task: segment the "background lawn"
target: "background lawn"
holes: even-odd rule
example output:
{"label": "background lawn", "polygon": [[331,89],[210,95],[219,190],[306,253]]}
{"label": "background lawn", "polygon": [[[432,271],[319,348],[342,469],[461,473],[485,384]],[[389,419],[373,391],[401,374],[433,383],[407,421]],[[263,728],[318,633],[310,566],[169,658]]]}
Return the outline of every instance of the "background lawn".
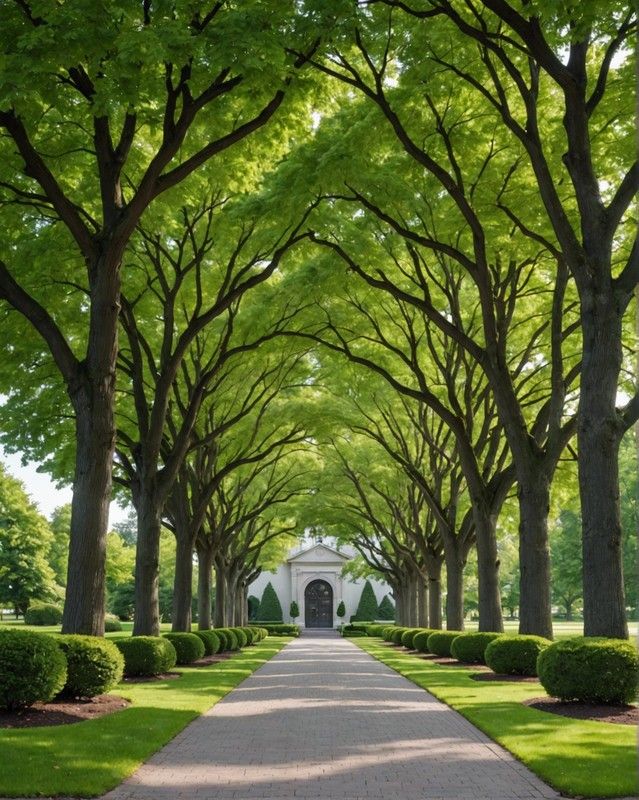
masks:
{"label": "background lawn", "polygon": [[9,797],[24,796],[59,795],[86,797],[100,795],[117,785],[195,718],[213,705],[280,650],[291,638],[269,637],[258,644],[233,655],[230,659],[206,667],[194,668],[176,668],[183,676],[178,679],[137,684],[122,683],[112,692],[133,701],[132,707],[99,719],[61,726],[19,729],[0,729],[0,796]]}
{"label": "background lawn", "polygon": [[573,796],[594,797],[617,797],[635,794],[638,788],[636,766],[636,730],[635,726],[575,720],[536,710],[522,705],[522,700],[546,694],[539,683],[478,682],[471,679],[472,669],[443,666],[390,646],[379,639],[357,638],[352,642],[452,707],[518,758],[540,777],[560,791]]}

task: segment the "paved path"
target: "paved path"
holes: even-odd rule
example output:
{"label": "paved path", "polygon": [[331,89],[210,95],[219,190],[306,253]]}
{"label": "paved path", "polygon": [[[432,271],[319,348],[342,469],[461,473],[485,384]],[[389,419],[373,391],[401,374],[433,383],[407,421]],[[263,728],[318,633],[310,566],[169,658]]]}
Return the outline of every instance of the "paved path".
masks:
{"label": "paved path", "polygon": [[280,800],[299,797],[320,800],[367,800],[374,797],[395,800],[530,800],[560,797],[515,759],[453,711],[349,642],[338,637],[305,635],[289,645],[208,712],[194,722],[104,800]]}

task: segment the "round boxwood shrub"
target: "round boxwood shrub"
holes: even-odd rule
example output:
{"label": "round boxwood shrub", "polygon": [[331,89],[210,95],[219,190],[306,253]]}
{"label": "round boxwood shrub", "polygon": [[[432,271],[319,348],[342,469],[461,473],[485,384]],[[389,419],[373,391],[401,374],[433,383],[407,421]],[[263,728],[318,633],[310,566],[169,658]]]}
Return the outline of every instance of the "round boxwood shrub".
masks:
{"label": "round boxwood shrub", "polygon": [[153,676],[167,672],[175,666],[177,659],[176,649],[167,638],[150,636],[137,636],[133,637],[112,640],[124,657],[124,675],[129,676]]}
{"label": "round boxwood shrub", "polygon": [[123,678],[124,659],[120,651],[112,641],[93,636],[73,635],[66,635],[57,640],[67,660],[67,678],[62,693],[73,698],[90,698],[107,692]]}
{"label": "round boxwood shrub", "polygon": [[368,626],[367,631],[367,635],[371,637],[379,637],[383,636],[383,631],[387,626],[384,624],[374,624]]}
{"label": "round boxwood shrub", "polygon": [[105,618],[105,633],[116,632],[122,631],[122,626],[120,620],[116,616],[112,615],[107,615]]}
{"label": "round boxwood shrub", "polygon": [[217,654],[220,650],[222,645],[219,636],[212,630],[198,630],[193,633],[201,639],[204,645],[206,656]]}
{"label": "round boxwood shrub", "polygon": [[24,620],[26,624],[37,626],[48,626],[61,624],[62,618],[62,610],[59,606],[49,603],[33,602],[28,608],[24,616]]}
{"label": "round boxwood shrub", "polygon": [[634,701],[637,691],[637,680],[639,676],[639,655],[633,645],[625,640],[594,637],[577,637],[552,643],[538,655],[537,670],[540,681],[549,695],[562,699],[605,704],[628,704]]}
{"label": "round boxwood shrub", "polygon": [[401,645],[401,641],[402,635],[409,629],[405,627],[395,627],[391,633],[390,640],[393,644],[397,645]]}
{"label": "round boxwood shrub", "polygon": [[235,627],[230,629],[235,635],[237,639],[238,643],[238,648],[240,649],[246,646],[248,642],[247,636],[244,631],[240,628]]}
{"label": "round boxwood shrub", "polygon": [[434,629],[421,629],[413,636],[413,648],[421,653],[429,653],[427,641],[431,633],[438,632]]}
{"label": "round boxwood shrub", "polygon": [[0,707],[11,710],[29,706],[38,701],[46,702],[52,699],[64,686],[67,674],[67,665],[65,656],[54,638],[40,633],[22,630],[0,629]]}
{"label": "round boxwood shrub", "polygon": [[395,625],[390,625],[392,626],[387,626],[383,628],[382,636],[385,641],[392,641],[392,636],[393,632],[397,629]]}
{"label": "round boxwood shrub", "polygon": [[551,644],[551,640],[535,635],[510,635],[499,637],[490,642],[485,651],[485,662],[495,673],[531,676],[537,676],[536,664],[540,652]]}
{"label": "round boxwood shrub", "polygon": [[255,634],[251,628],[247,627],[242,627],[241,630],[247,639],[247,643],[246,641],[247,646],[251,646],[256,640]]}
{"label": "round boxwood shrub", "polygon": [[409,649],[414,649],[414,636],[419,632],[420,628],[412,628],[405,630],[401,637],[401,644],[405,647]]}
{"label": "round boxwood shrub", "polygon": [[196,635],[192,633],[182,632],[172,632],[164,634],[164,638],[168,639],[174,647],[176,651],[178,665],[187,665],[192,663],[203,657],[205,653],[205,647],[203,641]]}
{"label": "round boxwood shrub", "polygon": [[447,630],[445,631],[437,631],[429,635],[427,642],[428,651],[438,656],[446,657],[451,655],[451,646],[454,639],[461,635],[463,631],[453,631]]}
{"label": "round boxwood shrub", "polygon": [[451,642],[451,655],[462,663],[475,664],[485,664],[485,651],[488,644],[504,634],[496,632],[467,632],[458,636]]}
{"label": "round boxwood shrub", "polygon": [[235,651],[239,649],[239,645],[237,637],[234,631],[228,628],[216,628],[215,631],[222,638],[224,638],[225,645],[224,646],[224,651]]}

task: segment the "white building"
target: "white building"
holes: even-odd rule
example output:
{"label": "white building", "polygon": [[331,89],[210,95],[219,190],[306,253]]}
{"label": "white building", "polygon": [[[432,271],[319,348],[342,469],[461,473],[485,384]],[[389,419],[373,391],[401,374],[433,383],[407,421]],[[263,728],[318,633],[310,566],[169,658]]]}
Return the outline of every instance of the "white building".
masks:
{"label": "white building", "polygon": [[[342,621],[335,615],[340,601],[344,602],[346,611],[343,621],[347,623],[356,612],[365,580],[343,577],[342,572],[344,566],[355,554],[339,551],[321,542],[291,553],[286,561],[274,572],[264,572],[249,586],[249,594],[260,599],[267,584],[271,582],[282,606],[284,622],[291,622],[289,611],[292,600],[298,603],[300,615],[296,621],[301,627],[330,628],[337,626]],[[385,595],[390,593],[390,589],[385,583],[369,579],[379,604]]]}

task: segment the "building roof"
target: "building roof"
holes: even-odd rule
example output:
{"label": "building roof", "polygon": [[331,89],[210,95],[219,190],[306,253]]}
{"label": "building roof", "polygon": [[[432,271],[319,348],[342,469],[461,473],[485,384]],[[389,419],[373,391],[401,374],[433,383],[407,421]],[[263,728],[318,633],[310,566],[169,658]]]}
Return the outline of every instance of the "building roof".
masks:
{"label": "building roof", "polygon": [[304,561],[313,561],[318,560],[324,562],[332,561],[333,562],[344,562],[349,561],[352,557],[333,548],[323,543],[316,543],[294,554],[287,559],[288,564],[299,560]]}

